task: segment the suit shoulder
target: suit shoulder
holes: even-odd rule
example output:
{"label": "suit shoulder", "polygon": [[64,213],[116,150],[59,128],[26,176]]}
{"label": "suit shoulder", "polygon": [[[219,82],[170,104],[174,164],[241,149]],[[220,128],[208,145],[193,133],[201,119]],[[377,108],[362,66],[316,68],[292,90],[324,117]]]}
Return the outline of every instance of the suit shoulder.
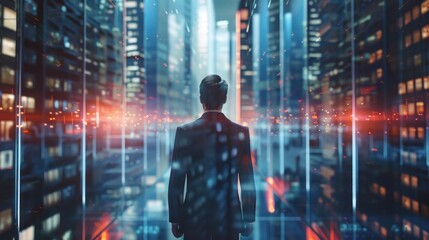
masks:
{"label": "suit shoulder", "polygon": [[185,131],[187,130],[194,129],[201,125],[202,124],[200,119],[197,119],[191,122],[181,125],[177,127]]}
{"label": "suit shoulder", "polygon": [[248,127],[241,125],[232,121],[230,121],[231,125],[232,127],[233,125],[233,129],[234,127],[237,131],[244,132],[248,131]]}

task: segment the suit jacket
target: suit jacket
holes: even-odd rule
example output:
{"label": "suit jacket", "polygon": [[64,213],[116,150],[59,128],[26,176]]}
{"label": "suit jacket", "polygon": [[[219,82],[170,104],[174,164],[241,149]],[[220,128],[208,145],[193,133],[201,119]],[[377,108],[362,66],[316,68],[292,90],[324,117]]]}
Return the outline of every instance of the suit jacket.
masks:
{"label": "suit jacket", "polygon": [[[193,122],[177,128],[172,159],[168,194],[169,212],[169,222],[178,223],[185,229],[185,236],[187,231],[198,232],[202,234],[213,232],[236,233],[241,231],[242,222],[255,222],[255,204],[256,198],[253,169],[251,159],[249,132],[248,128],[234,123],[228,119],[220,112],[209,111]],[[239,193],[238,182],[240,182],[241,191]]]}

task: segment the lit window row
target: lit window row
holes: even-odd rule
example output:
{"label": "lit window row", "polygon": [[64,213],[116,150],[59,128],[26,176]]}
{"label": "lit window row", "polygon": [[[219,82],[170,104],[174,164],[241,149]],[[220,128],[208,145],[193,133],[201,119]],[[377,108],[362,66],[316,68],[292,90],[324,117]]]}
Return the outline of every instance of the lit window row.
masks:
{"label": "lit window row", "polygon": [[415,237],[420,239],[420,238],[422,234],[423,240],[429,240],[429,235],[428,231],[424,230],[420,231],[420,227],[416,225],[411,224],[411,222],[405,219],[403,221],[403,230],[404,232],[414,236]]}
{"label": "lit window row", "polygon": [[408,47],[419,42],[423,39],[423,40],[428,38],[429,36],[429,24],[427,25],[425,25],[420,31],[419,29],[414,31],[412,34],[409,34],[405,36],[405,47]]}
{"label": "lit window row", "polygon": [[48,171],[44,173],[44,180],[46,184],[53,183],[57,182],[61,180],[61,172],[62,172],[60,168],[56,168]]}
{"label": "lit window row", "polygon": [[48,218],[43,221],[43,229],[45,233],[49,233],[55,230],[59,227],[60,223],[60,214],[58,213]]}
{"label": "lit window row", "polygon": [[412,102],[411,102],[403,104],[400,104],[399,108],[399,112],[401,116],[421,115],[425,114],[424,113],[424,102],[420,101],[416,103]]}
{"label": "lit window row", "polygon": [[402,205],[405,209],[410,210],[412,210],[415,214],[419,214],[420,212],[420,205],[418,201],[410,198],[406,196],[402,196]]}
{"label": "lit window row", "polygon": [[379,222],[378,221],[374,221],[372,224],[372,227],[375,232],[380,233],[383,237],[387,237],[387,228],[383,226],[380,226]]}
{"label": "lit window row", "polygon": [[415,19],[419,18],[420,14],[427,14],[425,13],[429,12],[429,0],[425,0],[419,7],[419,5],[415,6],[409,11],[405,12],[404,17],[404,25],[410,24],[409,23],[413,20],[417,20]]}
{"label": "lit window row", "polygon": [[403,82],[398,84],[398,93],[401,95],[408,93],[412,93],[415,92],[420,91],[423,89],[429,89],[429,76],[428,76],[421,78],[417,78],[414,80],[408,80],[407,82]]}
{"label": "lit window row", "polygon": [[368,64],[371,64],[377,61],[382,59],[383,55],[383,51],[384,50],[380,49],[378,50],[374,53],[371,54],[369,60],[368,59]]}
{"label": "lit window row", "polygon": [[412,186],[414,188],[418,188],[418,178],[415,176],[411,176],[410,178],[410,175],[405,173],[401,175],[401,181],[404,186],[409,186],[407,187]]}
{"label": "lit window row", "polygon": [[401,135],[403,138],[414,139],[424,139],[424,134],[425,132],[423,127],[417,127],[419,128],[411,127],[402,127],[401,130]]}
{"label": "lit window row", "polygon": [[372,186],[372,191],[376,194],[378,194],[384,197],[385,196],[386,196],[387,191],[385,187],[380,185],[376,183],[373,183]]}
{"label": "lit window row", "polygon": [[44,201],[44,206],[47,207],[54,205],[60,202],[61,200],[61,191],[56,191],[54,192],[53,192],[44,196],[43,203]]}
{"label": "lit window row", "polygon": [[404,149],[401,153],[402,158],[404,163],[409,164],[416,165],[417,163],[417,154],[416,152],[404,151]]}

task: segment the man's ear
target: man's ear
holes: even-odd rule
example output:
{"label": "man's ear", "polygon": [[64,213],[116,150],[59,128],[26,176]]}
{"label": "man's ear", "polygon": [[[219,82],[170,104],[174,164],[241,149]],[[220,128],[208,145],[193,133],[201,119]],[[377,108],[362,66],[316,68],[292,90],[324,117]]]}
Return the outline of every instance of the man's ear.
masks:
{"label": "man's ear", "polygon": [[200,98],[200,103],[203,104],[203,100],[201,94],[199,98]]}

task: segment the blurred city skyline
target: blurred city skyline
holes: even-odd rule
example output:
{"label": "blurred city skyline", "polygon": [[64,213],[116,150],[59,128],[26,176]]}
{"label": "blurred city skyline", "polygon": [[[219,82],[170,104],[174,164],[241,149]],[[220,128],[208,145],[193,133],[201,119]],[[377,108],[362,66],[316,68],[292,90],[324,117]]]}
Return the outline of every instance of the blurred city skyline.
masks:
{"label": "blurred city skyline", "polygon": [[229,82],[228,100],[222,111],[232,120],[249,127],[258,195],[255,230],[250,239],[429,239],[429,0],[124,0],[14,0],[0,0],[0,189],[0,239],[173,239],[167,219],[166,191],[172,146],[176,127],[200,116],[203,110],[199,101],[199,82],[207,75],[216,73]]}

